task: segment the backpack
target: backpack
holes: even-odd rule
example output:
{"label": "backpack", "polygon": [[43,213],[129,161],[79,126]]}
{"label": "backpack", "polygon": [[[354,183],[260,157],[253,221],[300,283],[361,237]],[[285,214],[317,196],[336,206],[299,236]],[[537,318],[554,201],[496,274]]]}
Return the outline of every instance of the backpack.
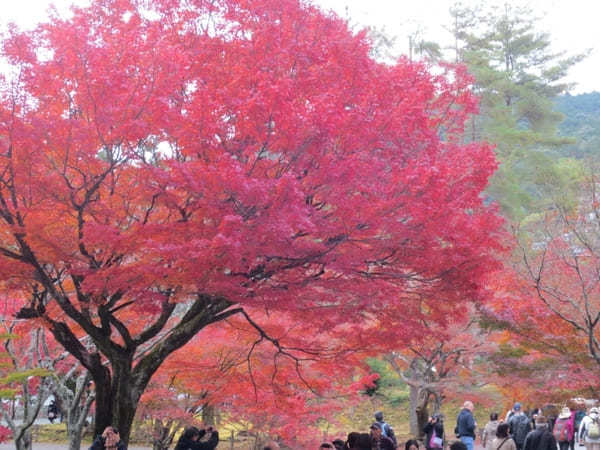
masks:
{"label": "backpack", "polygon": [[567,425],[569,419],[558,419],[554,426],[553,432],[555,439],[559,442],[565,442],[569,441]]}
{"label": "backpack", "polygon": [[587,436],[590,438],[595,439],[600,438],[600,427],[598,423],[597,419],[592,419],[592,421],[588,424],[587,429]]}
{"label": "backpack", "polygon": [[395,447],[397,447],[397,442],[394,431],[393,430],[391,426],[385,422],[383,422],[382,427],[382,434],[387,437],[393,442]]}
{"label": "backpack", "polygon": [[515,442],[522,444],[524,442],[527,435],[531,429],[530,424],[530,419],[525,414],[514,416],[511,420],[514,424],[514,438]]}

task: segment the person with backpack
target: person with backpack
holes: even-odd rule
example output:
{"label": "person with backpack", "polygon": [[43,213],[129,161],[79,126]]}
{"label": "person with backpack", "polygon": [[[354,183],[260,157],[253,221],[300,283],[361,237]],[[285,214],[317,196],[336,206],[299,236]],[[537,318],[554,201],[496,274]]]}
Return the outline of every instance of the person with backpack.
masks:
{"label": "person with backpack", "polygon": [[574,421],[574,437],[570,444],[570,450],[575,450],[575,443],[578,442],[578,432],[584,417],[586,416],[585,406],[581,404],[575,404]]}
{"label": "person with backpack", "polygon": [[578,434],[580,444],[584,444],[587,450],[600,450],[600,416],[598,408],[592,407],[588,415],[582,420]]}
{"label": "person with backpack", "polygon": [[374,415],[375,421],[381,425],[382,433],[383,436],[389,438],[393,443],[395,449],[398,446],[396,437],[393,428],[388,424],[384,421],[383,412],[377,411]]}
{"label": "person with backpack", "polygon": [[390,438],[383,435],[381,424],[379,422],[375,422],[370,426],[371,444],[371,450],[395,450],[396,448],[393,442]]}
{"label": "person with backpack", "polygon": [[517,450],[522,450],[527,434],[532,430],[530,418],[522,412],[520,403],[516,403],[513,408],[515,412],[511,417],[508,422],[509,427],[511,436],[517,446]]}
{"label": "person with backpack", "polygon": [[443,422],[441,414],[434,414],[431,418],[430,416],[428,423],[424,426],[423,432],[426,436],[425,441],[425,446],[427,450],[431,450],[442,449],[444,446],[444,435],[445,435]]}
{"label": "person with backpack", "polygon": [[527,434],[525,441],[523,445],[523,450],[557,450],[557,443],[555,437],[549,430],[549,423],[545,416],[541,415],[537,415],[535,423],[535,429]]}
{"label": "person with backpack", "polygon": [[553,429],[553,434],[559,446],[560,450],[568,450],[571,442],[574,436],[574,415],[568,407],[564,407],[556,420]]}

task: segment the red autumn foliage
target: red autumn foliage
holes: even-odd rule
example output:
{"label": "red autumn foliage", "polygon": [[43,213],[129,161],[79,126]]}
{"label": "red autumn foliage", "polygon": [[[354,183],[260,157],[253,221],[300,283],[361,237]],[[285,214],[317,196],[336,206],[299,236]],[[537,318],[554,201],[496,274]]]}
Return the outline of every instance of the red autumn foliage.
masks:
{"label": "red autumn foliage", "polygon": [[[55,16],[32,32],[11,31],[1,47],[17,73],[0,84],[0,270],[5,288],[27,300],[18,317],[40,320],[92,374],[96,388],[96,432],[114,422],[126,442],[140,396],[166,357],[204,329],[218,338],[224,320],[238,314],[276,348],[278,366],[290,371],[305,354],[333,353],[316,340],[320,332],[330,333],[342,349],[375,346],[377,338],[398,339],[413,332],[426,298],[428,314],[482,295],[480,278],[494,267],[500,221],[493,208],[484,205],[479,196],[496,165],[490,146],[462,141],[464,121],[477,107],[469,88],[471,80],[462,67],[447,67],[443,74],[432,75],[426,66],[402,59],[390,66],[369,57],[370,45],[365,33],[353,33],[343,20],[297,0],[160,0],[100,0],[64,19]],[[390,316],[405,317],[404,327],[386,327]],[[78,340],[85,333],[94,342],[95,350],[83,347]],[[285,346],[263,330],[285,333]]]}
{"label": "red autumn foliage", "polygon": [[[378,375],[368,373],[364,360],[365,352],[348,351],[344,354],[338,350],[344,347],[330,334],[320,333],[309,348],[322,347],[318,355],[306,355],[301,365],[281,354],[267,342],[262,342],[256,330],[239,320],[232,320],[218,330],[207,330],[198,334],[185,348],[171,356],[157,373],[142,399],[140,411],[142,419],[160,419],[166,424],[174,418],[181,424],[191,424],[207,418],[201,412],[204,407],[215,408],[227,421],[243,425],[252,433],[277,435],[289,442],[304,447],[315,444],[322,432],[318,426],[324,422],[333,423],[337,412],[347,409],[360,400],[360,394]],[[283,346],[292,347],[293,343],[288,341],[287,330],[295,327],[301,333],[311,331],[312,326],[287,323],[283,317],[267,329],[270,335],[277,336]],[[325,345],[335,351],[326,356]]]}
{"label": "red autumn foliage", "polygon": [[600,315],[599,305],[598,274],[600,263],[599,243],[600,237],[595,190],[596,183],[593,176],[580,184],[576,195],[578,204],[565,205],[558,202],[539,219],[526,222],[516,231],[515,252],[512,259],[507,261],[505,269],[494,273],[489,280],[496,292],[492,301],[488,303],[490,317],[508,330],[499,356],[504,378],[510,389],[521,389],[524,396],[568,399],[578,394],[597,395],[598,374],[597,369],[600,359],[598,322]]}

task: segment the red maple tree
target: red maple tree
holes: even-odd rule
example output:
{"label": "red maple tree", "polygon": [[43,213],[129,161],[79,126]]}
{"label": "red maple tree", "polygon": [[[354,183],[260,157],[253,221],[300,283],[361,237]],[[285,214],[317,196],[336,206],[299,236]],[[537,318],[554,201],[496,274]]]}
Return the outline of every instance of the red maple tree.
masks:
{"label": "red maple tree", "polygon": [[[56,16],[29,33],[13,29],[1,46],[13,69],[0,85],[0,271],[4,287],[26,300],[18,316],[42,321],[55,337],[92,375],[96,390],[96,433],[113,423],[127,442],[137,404],[149,381],[168,355],[185,345],[200,330],[238,314],[292,364],[335,350],[313,340],[323,329],[339,338],[334,341],[367,346],[383,334],[364,331],[379,328],[395,339],[410,331],[411,319],[404,328],[385,329],[388,315],[418,314],[422,298],[427,297],[434,315],[436,303],[454,304],[480,296],[480,279],[493,265],[500,221],[493,209],[482,204],[480,194],[496,165],[490,146],[462,141],[464,120],[476,109],[469,78],[462,67],[447,67],[445,73],[433,75],[425,66],[402,59],[392,66],[378,63],[369,56],[370,46],[365,33],[353,33],[342,19],[296,0],[160,0],[98,0],[64,20]],[[268,332],[280,317],[303,326],[286,330],[284,341]],[[93,348],[83,346],[78,338],[85,334],[93,341]]]}
{"label": "red maple tree", "polygon": [[[200,332],[182,349],[170,356],[156,373],[142,398],[138,411],[141,422],[153,421],[153,435],[168,439],[173,429],[185,424],[196,424],[201,420],[205,426],[216,426],[218,417],[258,440],[267,436],[278,436],[294,447],[307,447],[318,445],[323,423],[334,423],[336,413],[359,402],[361,392],[374,378],[364,361],[365,351],[339,352],[344,344],[333,341],[335,337],[326,332],[319,333],[309,347],[314,349],[317,338],[323,350],[313,357],[306,355],[300,366],[291,358],[286,358],[272,345],[262,341],[259,332],[241,318],[231,318],[218,329],[207,329]],[[277,324],[268,323],[267,332],[278,339],[285,348],[296,345],[289,340],[289,330],[295,328],[295,335],[314,331],[313,325],[287,322],[284,317],[279,317]],[[327,356],[325,348],[336,349]],[[153,448],[167,448],[156,445]]]}

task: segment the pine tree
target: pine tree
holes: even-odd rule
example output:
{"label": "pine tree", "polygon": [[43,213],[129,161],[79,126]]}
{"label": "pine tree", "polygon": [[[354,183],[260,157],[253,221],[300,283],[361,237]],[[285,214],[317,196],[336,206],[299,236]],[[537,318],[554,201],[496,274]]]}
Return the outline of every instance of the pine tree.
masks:
{"label": "pine tree", "polygon": [[470,123],[470,139],[488,141],[496,145],[496,153],[501,163],[488,191],[492,198],[500,203],[510,218],[519,219],[546,206],[547,188],[546,178],[560,179],[560,167],[555,165],[559,148],[573,142],[570,138],[559,136],[557,127],[564,117],[553,109],[555,97],[572,87],[564,81],[568,69],[586,56],[581,54],[570,56],[552,51],[549,34],[536,31],[537,19],[530,8],[505,5],[500,8],[466,7],[457,3],[450,11],[452,18],[451,31],[455,39],[454,50],[456,60],[467,65],[476,80],[474,88],[481,98],[480,113]]}

